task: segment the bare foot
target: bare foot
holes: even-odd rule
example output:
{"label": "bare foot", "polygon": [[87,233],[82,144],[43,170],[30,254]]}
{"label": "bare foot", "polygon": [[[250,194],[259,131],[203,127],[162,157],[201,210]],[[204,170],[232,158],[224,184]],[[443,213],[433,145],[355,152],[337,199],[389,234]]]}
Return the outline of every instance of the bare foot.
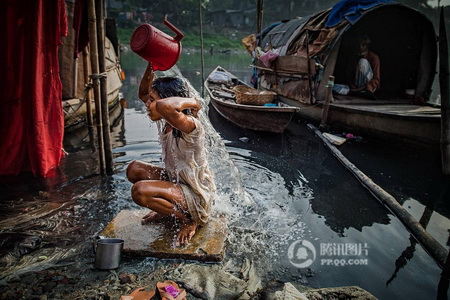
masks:
{"label": "bare foot", "polygon": [[187,245],[190,241],[196,232],[196,227],[197,229],[198,224],[192,221],[185,221],[180,224],[180,226],[179,230],[177,234],[175,245],[177,247],[179,247],[183,245]]}
{"label": "bare foot", "polygon": [[152,211],[146,215],[142,218],[141,223],[143,225],[156,222],[161,220],[167,217],[169,217],[164,215],[163,215],[154,211]]}

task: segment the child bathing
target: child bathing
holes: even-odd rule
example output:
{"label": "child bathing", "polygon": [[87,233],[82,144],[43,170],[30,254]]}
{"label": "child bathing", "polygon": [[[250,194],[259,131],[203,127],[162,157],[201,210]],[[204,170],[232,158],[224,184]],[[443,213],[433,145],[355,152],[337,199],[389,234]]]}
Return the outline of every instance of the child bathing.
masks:
{"label": "child bathing", "polygon": [[197,116],[197,112],[201,107],[196,99],[189,97],[189,92],[183,80],[177,77],[164,77],[153,80],[153,73],[151,64],[149,64],[140,83],[139,92],[139,97],[146,105],[149,117],[153,121],[162,122],[161,131],[162,158],[164,163],[164,168],[141,161],[132,161],[127,169],[127,179],[134,184],[131,191],[133,200],[139,205],[153,210],[142,219],[143,224],[151,223],[166,217],[174,217],[173,221],[179,225],[175,243],[176,246],[186,245],[194,235],[198,226],[207,223],[216,189],[213,177],[209,168],[204,146],[205,134],[204,129]]}

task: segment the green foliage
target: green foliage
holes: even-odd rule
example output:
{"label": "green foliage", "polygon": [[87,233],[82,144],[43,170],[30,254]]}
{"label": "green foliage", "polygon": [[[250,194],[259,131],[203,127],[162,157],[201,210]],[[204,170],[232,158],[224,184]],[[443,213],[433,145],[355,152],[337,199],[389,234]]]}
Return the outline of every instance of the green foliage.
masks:
{"label": "green foliage", "polygon": [[[204,30],[204,42],[205,48],[209,49],[210,45],[214,44],[216,49],[232,49],[241,48],[241,38],[256,31],[256,0],[181,0],[161,1],[135,0],[122,0],[123,6],[122,12],[140,12],[145,11],[151,15],[151,24],[168,34],[173,35],[162,22],[167,15],[168,20],[186,34],[183,43],[184,47],[200,48],[199,27],[199,1],[202,5]],[[263,28],[277,21],[291,19],[300,16],[306,16],[331,7],[339,1],[337,0],[265,0],[263,10]],[[218,15],[209,13],[220,11],[225,14],[225,10],[238,10],[245,12],[245,16],[250,21],[245,24],[238,24],[234,27],[225,26],[213,28],[211,24],[220,24],[210,19]],[[437,8],[429,6],[430,0],[398,0],[398,1],[418,10],[426,15],[436,26],[438,13]],[[121,43],[128,43],[133,30],[139,25],[138,20],[120,20],[118,32]],[[110,13],[113,17],[120,12],[115,11]],[[225,20],[219,20],[224,24],[231,24]]]}
{"label": "green foliage", "polygon": [[[235,34],[235,37],[229,37],[232,35],[226,34],[222,34],[204,33],[204,48],[209,51],[211,44],[213,44],[216,50],[225,49],[243,49],[241,41],[243,35],[239,34],[240,33]],[[196,32],[190,32],[185,34],[184,32],[185,36],[182,41],[183,48],[201,48],[200,34]],[[130,28],[117,28],[118,37],[121,43],[125,44],[129,44],[130,39],[134,29]]]}
{"label": "green foliage", "polygon": [[134,28],[122,28],[118,27],[117,30],[117,35],[120,42],[120,43],[125,44],[129,44],[130,39],[132,34],[134,30]]}
{"label": "green foliage", "polygon": [[[210,49],[211,45],[214,45],[214,49],[239,49],[243,47],[240,39],[236,38],[232,39],[229,35],[227,36],[215,34],[211,34],[207,33],[208,34],[204,34],[203,40],[204,48],[208,50]],[[200,48],[201,46],[200,34],[196,33],[187,33],[182,41],[183,47],[190,48]]]}

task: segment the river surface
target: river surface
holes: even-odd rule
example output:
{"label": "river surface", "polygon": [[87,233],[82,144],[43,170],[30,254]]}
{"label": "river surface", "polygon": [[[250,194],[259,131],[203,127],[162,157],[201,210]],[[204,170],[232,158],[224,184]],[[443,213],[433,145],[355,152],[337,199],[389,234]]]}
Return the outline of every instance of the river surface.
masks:
{"label": "river surface", "polygon": [[[372,196],[337,160],[315,135],[308,130],[303,120],[294,119],[283,134],[260,133],[242,129],[226,121],[210,107],[208,115],[205,107],[202,117],[209,135],[208,151],[219,192],[213,209],[227,214],[230,228],[225,261],[247,258],[253,260],[264,283],[272,279],[304,285],[315,288],[357,285],[367,290],[380,299],[436,299],[441,270],[400,221]],[[47,246],[39,250],[39,254],[25,256],[19,261],[5,261],[1,266],[5,274],[23,273],[44,268],[61,261],[91,261],[93,255],[89,255],[92,239],[121,209],[138,208],[130,198],[130,185],[125,176],[126,166],[135,158],[159,164],[161,152],[156,126],[148,121],[144,107],[137,97],[137,86],[147,63],[130,52],[124,52],[122,58],[122,65],[127,77],[123,90],[128,106],[114,125],[113,135],[115,166],[114,175],[106,177],[97,175],[97,158],[87,149],[69,153],[52,179],[40,180],[25,177],[2,185],[2,194],[0,228],[2,232],[21,232],[44,235]],[[363,137],[363,141],[346,143],[340,149],[352,162],[398,200],[447,249],[450,225],[450,194],[448,181],[440,175],[439,151],[414,148]],[[246,53],[213,54],[205,55],[205,78],[218,64],[248,82],[251,74],[250,58]],[[182,74],[200,91],[202,80],[199,52],[185,50],[178,64]],[[123,267],[135,272],[154,267],[156,263],[150,259],[125,259]]]}

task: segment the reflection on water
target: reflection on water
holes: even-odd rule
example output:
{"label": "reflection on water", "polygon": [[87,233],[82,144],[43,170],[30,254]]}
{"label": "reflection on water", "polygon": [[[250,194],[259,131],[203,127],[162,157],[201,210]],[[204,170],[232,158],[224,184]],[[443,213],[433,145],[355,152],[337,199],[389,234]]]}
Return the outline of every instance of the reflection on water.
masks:
{"label": "reflection on water", "polygon": [[[305,284],[312,287],[359,285],[381,299],[428,299],[436,296],[440,270],[429,256],[398,220],[373,198],[306,128],[304,123],[294,120],[284,134],[267,134],[241,129],[225,120],[205,104],[200,116],[209,137],[207,141],[208,156],[218,185],[218,197],[214,204],[214,211],[227,214],[229,227],[226,261],[230,259],[240,261],[246,256],[257,262],[258,272],[265,281],[275,279]],[[50,180],[35,180],[23,177],[21,181],[2,185],[0,208],[0,232],[19,232],[42,236],[43,247],[19,259],[5,254],[0,260],[3,277],[14,273],[41,269],[52,265],[78,262],[73,267],[92,262],[91,241],[121,209],[140,209],[130,198],[130,183],[126,180],[125,169],[131,161],[137,159],[159,164],[161,153],[156,125],[148,121],[144,105],[137,99],[137,85],[146,66],[138,56],[128,53],[123,56],[123,66],[128,77],[123,92],[127,101],[127,107],[121,116],[113,121],[112,140],[114,144],[115,172],[111,177],[97,176],[96,155],[87,150],[70,153],[57,171],[59,175]],[[444,244],[448,236],[448,206],[424,199],[423,195],[404,172],[388,167],[394,164],[381,148],[376,149],[370,141],[365,144],[346,145],[342,150],[359,166],[374,175],[374,180],[384,187],[391,181],[390,190],[418,220]],[[354,258],[367,259],[367,265],[334,266],[323,264],[324,259],[348,259],[345,255],[328,256],[323,247],[344,244],[361,245],[366,250]],[[249,74],[247,54],[237,56],[217,54],[205,60],[205,74],[219,64],[236,74]],[[291,262],[287,249],[298,241],[308,241],[315,248],[317,257],[307,269],[296,268]],[[182,54],[181,65],[183,74],[189,77],[197,89],[201,84],[198,53]],[[125,259],[124,264],[134,272],[164,267],[164,261]],[[427,193],[433,193],[436,188],[445,199],[444,184],[429,181],[435,174],[429,170],[421,174],[421,179],[433,186],[427,188]],[[371,154],[371,150],[379,154],[372,157],[379,160],[369,166],[361,153]],[[408,166],[408,174],[415,174],[413,166]],[[241,137],[248,137],[248,142],[242,142]]]}
{"label": "reflection on water", "polygon": [[[409,234],[399,220],[392,215],[383,207],[332,157],[319,140],[314,138],[302,122],[293,122],[283,135],[266,134],[240,129],[224,120],[212,110],[210,116],[212,122],[226,141],[227,146],[243,177],[255,178],[252,166],[257,165],[262,169],[266,168],[275,174],[267,178],[279,177],[280,180],[269,179],[274,183],[271,189],[276,191],[277,196],[261,188],[262,193],[254,199],[266,199],[265,194],[279,205],[287,219],[295,214],[301,227],[292,231],[290,238],[279,245],[270,243],[266,246],[270,252],[278,251],[279,257],[270,259],[273,264],[268,269],[268,277],[274,276],[305,283],[314,286],[360,285],[382,299],[427,299],[436,293],[440,271],[426,253]],[[309,240],[320,254],[321,247],[329,245],[358,244],[368,247],[368,265],[339,266],[321,265],[321,259],[330,259],[324,255],[310,266],[316,274],[312,277],[308,277],[290,264],[285,250],[295,241],[300,239]],[[257,180],[243,183],[246,189],[255,189]],[[250,140],[244,144],[239,138],[245,136]],[[294,192],[298,182],[301,189],[298,193]],[[287,195],[285,199],[280,191],[284,189]],[[332,258],[349,258],[344,255]],[[276,227],[273,234],[279,234]]]}

